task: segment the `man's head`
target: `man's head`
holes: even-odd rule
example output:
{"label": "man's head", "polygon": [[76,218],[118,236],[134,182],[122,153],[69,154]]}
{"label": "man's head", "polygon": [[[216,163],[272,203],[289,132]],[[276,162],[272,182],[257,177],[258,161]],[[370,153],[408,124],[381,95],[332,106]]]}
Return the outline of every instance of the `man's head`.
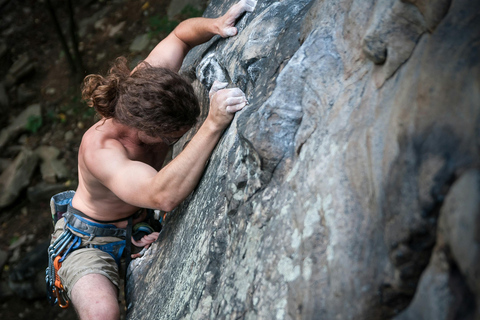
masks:
{"label": "man's head", "polygon": [[106,119],[111,118],[125,125],[139,130],[152,137],[160,137],[170,133],[184,130],[194,125],[200,112],[198,101],[190,84],[176,73],[168,69],[153,67],[143,62],[131,76],[125,58],[118,58],[106,77],[98,75],[90,75],[85,78],[82,93],[83,97],[91,107],[94,107],[99,114]]}

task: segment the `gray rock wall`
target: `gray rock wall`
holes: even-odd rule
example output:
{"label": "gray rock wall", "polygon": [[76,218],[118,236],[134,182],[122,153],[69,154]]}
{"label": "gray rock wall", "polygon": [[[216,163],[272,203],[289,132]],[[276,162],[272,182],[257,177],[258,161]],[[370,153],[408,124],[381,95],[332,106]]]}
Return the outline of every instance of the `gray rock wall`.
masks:
{"label": "gray rock wall", "polygon": [[[144,257],[132,262],[128,283],[128,319],[480,319],[479,228],[480,224],[478,167],[480,162],[480,2],[464,0],[326,0],[322,1],[302,0],[259,1],[254,12],[246,15],[238,22],[239,36],[225,40],[217,37],[191,51],[181,71],[191,79],[207,113],[209,87],[215,79],[226,80],[245,91],[251,103],[237,115],[217,146],[200,184],[193,194],[168,217],[166,226],[159,239]],[[236,1],[211,0],[204,16],[218,16]],[[178,154],[188,137],[176,145],[174,152]]]}

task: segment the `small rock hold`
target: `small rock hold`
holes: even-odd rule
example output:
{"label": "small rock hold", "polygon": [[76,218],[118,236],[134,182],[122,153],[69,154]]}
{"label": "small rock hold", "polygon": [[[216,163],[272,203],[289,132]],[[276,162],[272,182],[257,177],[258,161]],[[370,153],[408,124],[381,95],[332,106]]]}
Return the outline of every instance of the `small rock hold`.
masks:
{"label": "small rock hold", "polygon": [[367,58],[376,64],[382,64],[386,61],[387,55],[387,50],[386,45],[381,39],[368,35],[363,40],[364,45],[363,46],[363,51]]}

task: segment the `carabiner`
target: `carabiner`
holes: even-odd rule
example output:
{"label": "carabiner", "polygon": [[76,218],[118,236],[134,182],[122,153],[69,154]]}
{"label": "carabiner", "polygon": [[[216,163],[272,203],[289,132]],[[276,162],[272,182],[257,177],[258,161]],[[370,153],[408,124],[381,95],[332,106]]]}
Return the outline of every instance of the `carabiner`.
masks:
{"label": "carabiner", "polygon": [[[63,296],[64,294],[63,290],[60,289],[56,287],[54,287],[54,290],[53,290],[56,295],[58,304],[61,308],[65,309],[69,307],[69,300],[67,299]],[[62,300],[63,298],[63,302]]]}

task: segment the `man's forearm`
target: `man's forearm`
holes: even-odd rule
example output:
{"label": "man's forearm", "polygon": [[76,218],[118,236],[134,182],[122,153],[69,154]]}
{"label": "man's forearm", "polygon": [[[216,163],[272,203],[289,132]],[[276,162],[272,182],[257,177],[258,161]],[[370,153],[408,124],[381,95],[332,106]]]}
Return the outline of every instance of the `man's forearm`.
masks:
{"label": "man's forearm", "polygon": [[175,28],[173,32],[177,37],[191,48],[208,41],[215,35],[219,35],[219,30],[218,19],[203,18],[193,18],[186,20],[182,22]]}
{"label": "man's forearm", "polygon": [[216,127],[211,121],[205,121],[199,130],[186,147],[181,153],[157,174],[154,180],[154,192],[159,195],[158,203],[162,206],[160,209],[167,211],[171,210],[187,197],[194,189],[198,183],[203,172],[206,164],[222,133],[223,129]]}

